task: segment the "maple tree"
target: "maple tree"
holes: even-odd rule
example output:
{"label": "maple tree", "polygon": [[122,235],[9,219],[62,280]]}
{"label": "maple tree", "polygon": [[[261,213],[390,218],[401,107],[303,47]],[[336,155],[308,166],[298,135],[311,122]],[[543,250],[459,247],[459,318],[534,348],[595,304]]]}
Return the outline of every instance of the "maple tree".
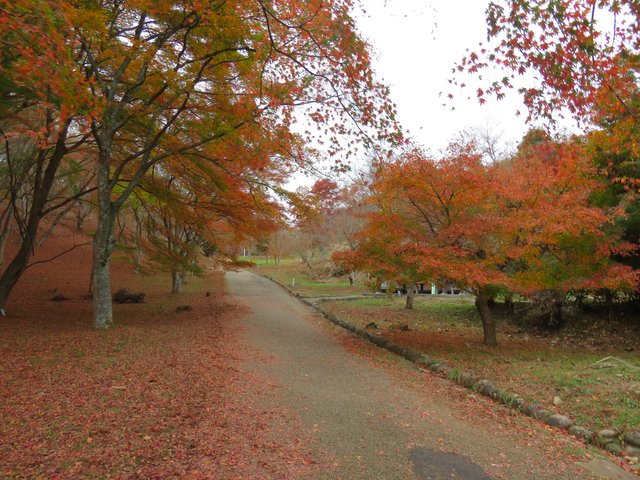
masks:
{"label": "maple tree", "polygon": [[[28,92],[38,109],[55,108],[52,125],[62,126],[53,158],[59,163],[72,148],[66,134],[79,135],[77,145],[88,143],[96,155],[97,227],[94,237],[93,270],[94,326],[105,327],[112,323],[109,264],[116,242],[114,231],[118,214],[152,167],[170,171],[173,165],[209,165],[232,172],[259,172],[276,163],[282,175],[303,161],[299,136],[290,132],[299,108],[324,129],[321,140],[329,142],[329,153],[352,152],[357,142],[372,145],[380,140],[400,140],[386,88],[375,81],[369,66],[368,46],[357,36],[349,1],[312,2],[249,0],[234,2],[185,3],[169,1],[79,2],[26,0],[22,2],[3,2],[3,70],[15,75],[1,85],[9,97]],[[250,142],[251,158],[230,154],[230,149],[215,147],[222,141],[240,148]],[[205,171],[209,180],[215,183],[217,172]],[[57,169],[52,166],[47,177],[54,177]],[[228,184],[233,188],[249,179],[245,174],[243,182]],[[344,158],[336,157],[336,165],[343,165]],[[239,160],[242,168],[229,168]]]}
{"label": "maple tree", "polygon": [[[509,89],[516,87],[529,111],[529,120],[539,118],[553,120],[568,115],[589,130],[584,137],[587,147],[586,153],[607,177],[609,183],[607,189],[601,189],[593,195],[592,201],[603,207],[620,207],[627,214],[616,223],[624,230],[623,238],[634,245],[639,243],[638,199],[630,198],[628,192],[637,191],[640,184],[638,172],[638,76],[640,65],[637,38],[640,31],[640,8],[637,2],[628,0],[615,0],[518,1],[492,1],[486,11],[487,42],[465,56],[456,66],[457,75],[468,72],[485,84],[476,92],[482,104],[489,95],[502,99]],[[614,255],[616,260],[638,266],[637,253],[627,251],[625,255]],[[489,68],[502,70],[504,76],[495,82],[495,74],[486,75]],[[454,83],[462,82],[459,77]]]}
{"label": "maple tree", "polygon": [[609,227],[613,218],[624,214],[618,209],[609,212],[590,204],[590,195],[600,187],[595,171],[578,143],[545,141],[521,149],[521,153],[508,162],[486,165],[472,145],[452,145],[444,158],[433,159],[416,149],[405,153],[398,160],[381,165],[372,188],[376,210],[370,213],[357,250],[353,253],[342,254],[342,260],[364,269],[414,281],[452,282],[473,292],[483,325],[485,344],[496,345],[495,325],[488,302],[500,291],[515,291],[526,295],[545,289],[564,292],[575,288],[634,287],[637,282],[631,270],[611,260],[612,253],[623,253],[631,247],[620,241],[619,232]]}
{"label": "maple tree", "polygon": [[[456,67],[456,71],[482,75],[487,68],[503,68],[504,78],[492,81],[476,93],[482,103],[488,95],[503,98],[508,88],[517,88],[530,112],[530,117],[542,116],[550,118],[564,109],[581,120],[589,119],[600,94],[610,95],[633,117],[638,118],[634,106],[628,102],[629,94],[635,91],[635,78],[639,67],[637,37],[640,27],[640,8],[634,0],[604,0],[534,1],[491,1],[486,11],[487,41],[462,59]],[[521,81],[519,77],[532,72],[536,74]]]}
{"label": "maple tree", "polygon": [[335,181],[325,178],[320,178],[310,187],[299,187],[292,198],[292,214],[295,218],[296,236],[296,249],[302,261],[307,267],[309,278],[313,279],[316,260],[324,258],[335,241],[335,233],[330,222],[330,218],[338,207],[340,188]]}
{"label": "maple tree", "polygon": [[94,114],[96,105],[89,91],[85,77],[75,62],[72,29],[64,2],[33,0],[14,2],[2,0],[0,6],[0,134],[3,142],[0,164],[3,172],[2,199],[3,238],[13,229],[19,233],[20,245],[0,277],[0,310],[4,311],[7,299],[16,283],[28,266],[35,248],[40,221],[49,214],[67,208],[91,188],[80,182],[72,189],[68,183],[71,171],[76,171],[85,155],[79,152],[87,140],[86,127]]}
{"label": "maple tree", "polygon": [[[182,279],[188,274],[201,274],[201,259],[205,257],[219,265],[230,266],[237,264],[235,257],[235,246],[258,232],[264,234],[274,230],[282,207],[270,196],[263,182],[274,181],[279,177],[279,173],[262,171],[258,177],[253,173],[243,172],[242,155],[225,169],[208,166],[204,170],[193,164],[186,170],[185,165],[173,164],[160,169],[158,165],[150,170],[135,193],[130,210],[133,214],[134,228],[130,229],[125,243],[134,246],[134,262],[139,267],[143,266],[147,270],[161,269],[169,271],[172,276],[172,293],[179,293]],[[211,181],[215,170],[215,183]]]}
{"label": "maple tree", "polygon": [[[258,140],[263,152],[254,158],[250,168],[260,169],[273,160],[292,165],[297,159],[294,136],[288,132],[294,107],[301,104],[313,109],[312,118],[343,133],[361,128],[356,124],[380,126],[386,132],[391,124],[392,108],[384,99],[385,90],[375,82],[369,68],[366,46],[357,36],[349,13],[350,3],[341,1],[301,3],[247,0],[230,5],[226,2],[190,5],[172,2],[136,2],[89,4],[75,9],[76,30],[80,39],[83,67],[95,86],[93,91],[103,106],[100,118],[93,123],[92,131],[98,151],[98,227],[94,240],[94,324],[98,327],[108,326],[112,321],[109,287],[109,259],[113,249],[113,226],[117,214],[151,166],[165,162],[216,162],[224,164],[234,158],[218,158],[208,149],[222,139],[240,142],[247,136]],[[358,122],[349,124],[339,119],[345,117]],[[117,184],[125,187],[114,195]]]}

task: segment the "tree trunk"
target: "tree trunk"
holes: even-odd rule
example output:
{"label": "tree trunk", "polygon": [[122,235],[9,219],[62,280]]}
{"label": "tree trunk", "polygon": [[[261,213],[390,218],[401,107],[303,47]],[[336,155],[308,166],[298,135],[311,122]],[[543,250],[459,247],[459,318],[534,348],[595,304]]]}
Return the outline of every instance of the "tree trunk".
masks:
{"label": "tree trunk", "polygon": [[177,269],[173,269],[172,272],[172,289],[171,293],[173,294],[177,294],[181,292],[182,278],[181,274],[180,273]]}
{"label": "tree trunk", "polygon": [[561,327],[564,321],[562,309],[562,300],[554,299],[552,301],[551,309],[549,315],[549,327],[553,329],[557,329]]}
{"label": "tree trunk", "polygon": [[23,241],[19,250],[8,265],[0,278],[0,313],[4,316],[6,309],[6,303],[12,290],[21,276],[27,268],[30,259],[32,255],[32,249],[33,245],[28,236]]}
{"label": "tree trunk", "polygon": [[0,313],[4,314],[6,310],[6,303],[11,292],[20,277],[26,269],[33,254],[39,224],[44,215],[43,212],[59,166],[67,151],[65,144],[70,121],[59,132],[54,150],[47,165],[43,156],[38,159],[33,189],[33,198],[28,215],[25,229],[21,234],[22,243],[18,251],[5,270],[0,278]]}
{"label": "tree trunk", "polygon": [[98,164],[98,225],[93,241],[93,313],[94,317],[93,324],[94,328],[101,329],[108,328],[113,325],[112,298],[110,279],[110,258],[115,245],[114,233],[117,210],[111,200],[111,192],[109,184],[109,163],[102,152]]}
{"label": "tree trunk", "polygon": [[7,224],[0,234],[0,266],[4,265],[5,248],[9,235],[11,232],[11,228]]}
{"label": "tree trunk", "polygon": [[405,308],[411,310],[413,309],[414,301],[414,299],[415,287],[413,283],[410,283],[407,289],[407,294]]}
{"label": "tree trunk", "polygon": [[389,280],[387,281],[386,296],[387,298],[391,298],[393,294],[395,283],[395,281]]}
{"label": "tree trunk", "polygon": [[113,229],[114,231],[114,219],[110,214],[110,209],[106,208],[99,212],[98,221],[98,227],[95,234],[93,244],[93,277],[92,281],[94,320],[93,324],[94,328],[108,328],[113,325],[112,298],[110,279],[110,259],[114,244]]}
{"label": "tree trunk", "polygon": [[613,292],[610,290],[606,290],[605,294],[605,298],[608,318],[611,322],[615,319],[614,310],[614,299]]}
{"label": "tree trunk", "polygon": [[481,289],[476,292],[476,296],[475,305],[480,315],[483,324],[484,344],[490,346],[497,346],[496,326],[488,304],[490,298],[486,291]]}

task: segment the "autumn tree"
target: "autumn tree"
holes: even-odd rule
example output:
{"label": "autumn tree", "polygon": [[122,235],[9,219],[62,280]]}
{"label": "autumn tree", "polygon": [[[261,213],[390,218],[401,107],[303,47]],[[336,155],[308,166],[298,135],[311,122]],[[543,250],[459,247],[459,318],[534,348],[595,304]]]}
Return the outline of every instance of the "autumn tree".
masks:
{"label": "autumn tree", "polygon": [[334,231],[330,222],[330,218],[334,213],[339,201],[339,194],[340,188],[336,182],[327,178],[320,178],[310,187],[299,187],[293,200],[292,213],[295,219],[296,235],[296,249],[302,261],[307,267],[309,278],[313,277],[316,260],[326,258],[329,253],[335,239]]}
{"label": "autumn tree", "polygon": [[[487,96],[503,97],[509,88],[517,88],[530,112],[530,117],[553,117],[564,112],[574,115],[580,120],[588,119],[600,95],[605,92],[632,116],[638,118],[635,108],[628,100],[635,87],[639,64],[637,37],[640,26],[640,6],[633,0],[611,0],[527,1],[523,0],[507,1],[491,1],[486,11],[487,41],[461,60],[456,71],[482,75],[487,68],[503,68],[504,77],[478,90],[478,97],[483,102]],[[536,75],[523,77],[526,72]]]}
{"label": "autumn tree", "polygon": [[[304,106],[313,120],[343,136],[352,131],[362,134],[366,125],[380,127],[380,135],[384,136],[393,129],[393,109],[384,99],[385,89],[374,81],[365,44],[359,39],[349,12],[351,3],[340,0],[307,3],[257,0],[245,0],[240,2],[179,3],[150,1],[81,3],[70,7],[74,33],[80,44],[77,57],[92,86],[92,94],[101,106],[100,115],[92,122],[91,130],[98,154],[98,227],[94,237],[94,326],[105,327],[112,323],[109,272],[109,262],[114,246],[114,225],[117,214],[151,167],[164,162],[224,162],[228,160],[212,157],[208,149],[222,138],[240,143],[248,131],[256,139],[260,133],[267,140],[260,143],[265,153],[257,158],[293,165],[298,158],[289,150],[293,136],[287,133],[295,106]],[[257,159],[252,167],[259,170],[262,166]]]}
{"label": "autumn tree", "polygon": [[182,280],[188,274],[200,274],[203,260],[206,256],[208,264],[226,267],[235,264],[235,246],[247,239],[273,231],[276,227],[281,208],[265,186],[266,182],[276,180],[264,170],[257,178],[255,172],[241,172],[243,161],[242,156],[229,165],[229,170],[218,168],[215,176],[216,184],[210,183],[213,166],[208,164],[209,176],[196,165],[190,165],[188,170],[178,164],[167,165],[168,170],[156,166],[150,170],[135,193],[134,225],[133,238],[141,248],[135,251],[136,259],[142,252],[148,269],[169,271],[172,279],[172,293],[180,293]]}
{"label": "autumn tree", "polygon": [[[492,1],[486,11],[488,44],[480,45],[457,65],[457,71],[483,76],[486,68],[502,68],[505,74],[503,78],[478,90],[480,101],[491,95],[502,98],[510,88],[517,88],[529,110],[529,118],[553,119],[569,115],[580,124],[590,127],[587,134],[588,154],[609,180],[608,188],[594,196],[593,201],[604,207],[623,206],[626,210],[626,217],[619,221],[627,241],[637,244],[640,237],[640,209],[637,199],[630,201],[628,192],[637,191],[640,184],[638,164],[638,78],[640,59],[637,39],[640,26],[640,8],[637,2],[629,0],[616,1],[610,0],[600,1],[574,0],[562,2]],[[635,253],[616,258],[636,267],[640,264]]]}
{"label": "autumn tree", "polygon": [[483,325],[485,345],[496,345],[495,323],[488,303],[498,291],[514,291],[525,294],[545,289],[564,291],[574,288],[592,288],[597,285],[633,287],[635,281],[631,270],[611,261],[611,254],[626,249],[615,232],[606,228],[612,217],[622,212],[607,212],[592,205],[589,200],[591,193],[599,187],[597,178],[580,144],[544,142],[535,148],[528,149],[508,162],[485,164],[472,145],[452,145],[444,158],[434,159],[417,150],[411,150],[397,160],[381,166],[373,187],[376,209],[369,214],[359,249],[349,257],[364,268],[386,269],[399,275],[410,271],[414,279],[429,280],[441,283],[452,282],[473,292]]}
{"label": "autumn tree", "polygon": [[7,234],[12,222],[19,235],[20,246],[0,277],[0,310],[4,311],[7,299],[14,286],[29,264],[35,248],[41,220],[50,213],[62,210],[83,195],[87,189],[68,190],[52,189],[61,183],[60,170],[70,173],[78,159],[72,159],[86,143],[88,123],[95,113],[96,104],[89,92],[89,85],[76,63],[73,32],[65,2],[33,0],[13,2],[2,0],[0,4],[0,136],[3,146],[0,156],[0,167],[3,173],[2,195],[3,235]]}

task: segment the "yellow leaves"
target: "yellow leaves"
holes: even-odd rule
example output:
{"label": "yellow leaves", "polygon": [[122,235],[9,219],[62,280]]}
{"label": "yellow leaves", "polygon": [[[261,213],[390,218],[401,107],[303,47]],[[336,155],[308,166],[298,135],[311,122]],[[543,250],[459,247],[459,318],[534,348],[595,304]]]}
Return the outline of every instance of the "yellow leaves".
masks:
{"label": "yellow leaves", "polygon": [[77,7],[72,7],[68,6],[65,10],[70,23],[80,29],[87,38],[99,39],[104,38],[107,32],[107,27],[109,23],[107,12],[103,10]]}

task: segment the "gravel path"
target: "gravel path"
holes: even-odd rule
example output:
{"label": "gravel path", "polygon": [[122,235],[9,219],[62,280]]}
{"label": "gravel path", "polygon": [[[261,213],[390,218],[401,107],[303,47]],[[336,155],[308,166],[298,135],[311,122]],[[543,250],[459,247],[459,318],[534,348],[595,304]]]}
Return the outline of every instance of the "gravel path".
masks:
{"label": "gravel path", "polygon": [[247,361],[247,367],[268,376],[281,386],[277,400],[298,414],[313,439],[311,447],[319,462],[331,466],[314,475],[311,480],[350,480],[461,479],[474,480],[497,479],[632,479],[637,477],[624,472],[610,462],[604,461],[604,468],[612,472],[602,477],[587,472],[566,454],[584,447],[561,433],[548,430],[531,420],[513,414],[482,399],[475,399],[448,382],[418,371],[408,362],[392,359],[381,350],[373,349],[367,358],[349,351],[340,339],[349,335],[335,329],[311,309],[268,280],[248,272],[230,272],[226,274],[227,291],[253,311],[244,320],[250,342],[265,354],[265,358]]}

